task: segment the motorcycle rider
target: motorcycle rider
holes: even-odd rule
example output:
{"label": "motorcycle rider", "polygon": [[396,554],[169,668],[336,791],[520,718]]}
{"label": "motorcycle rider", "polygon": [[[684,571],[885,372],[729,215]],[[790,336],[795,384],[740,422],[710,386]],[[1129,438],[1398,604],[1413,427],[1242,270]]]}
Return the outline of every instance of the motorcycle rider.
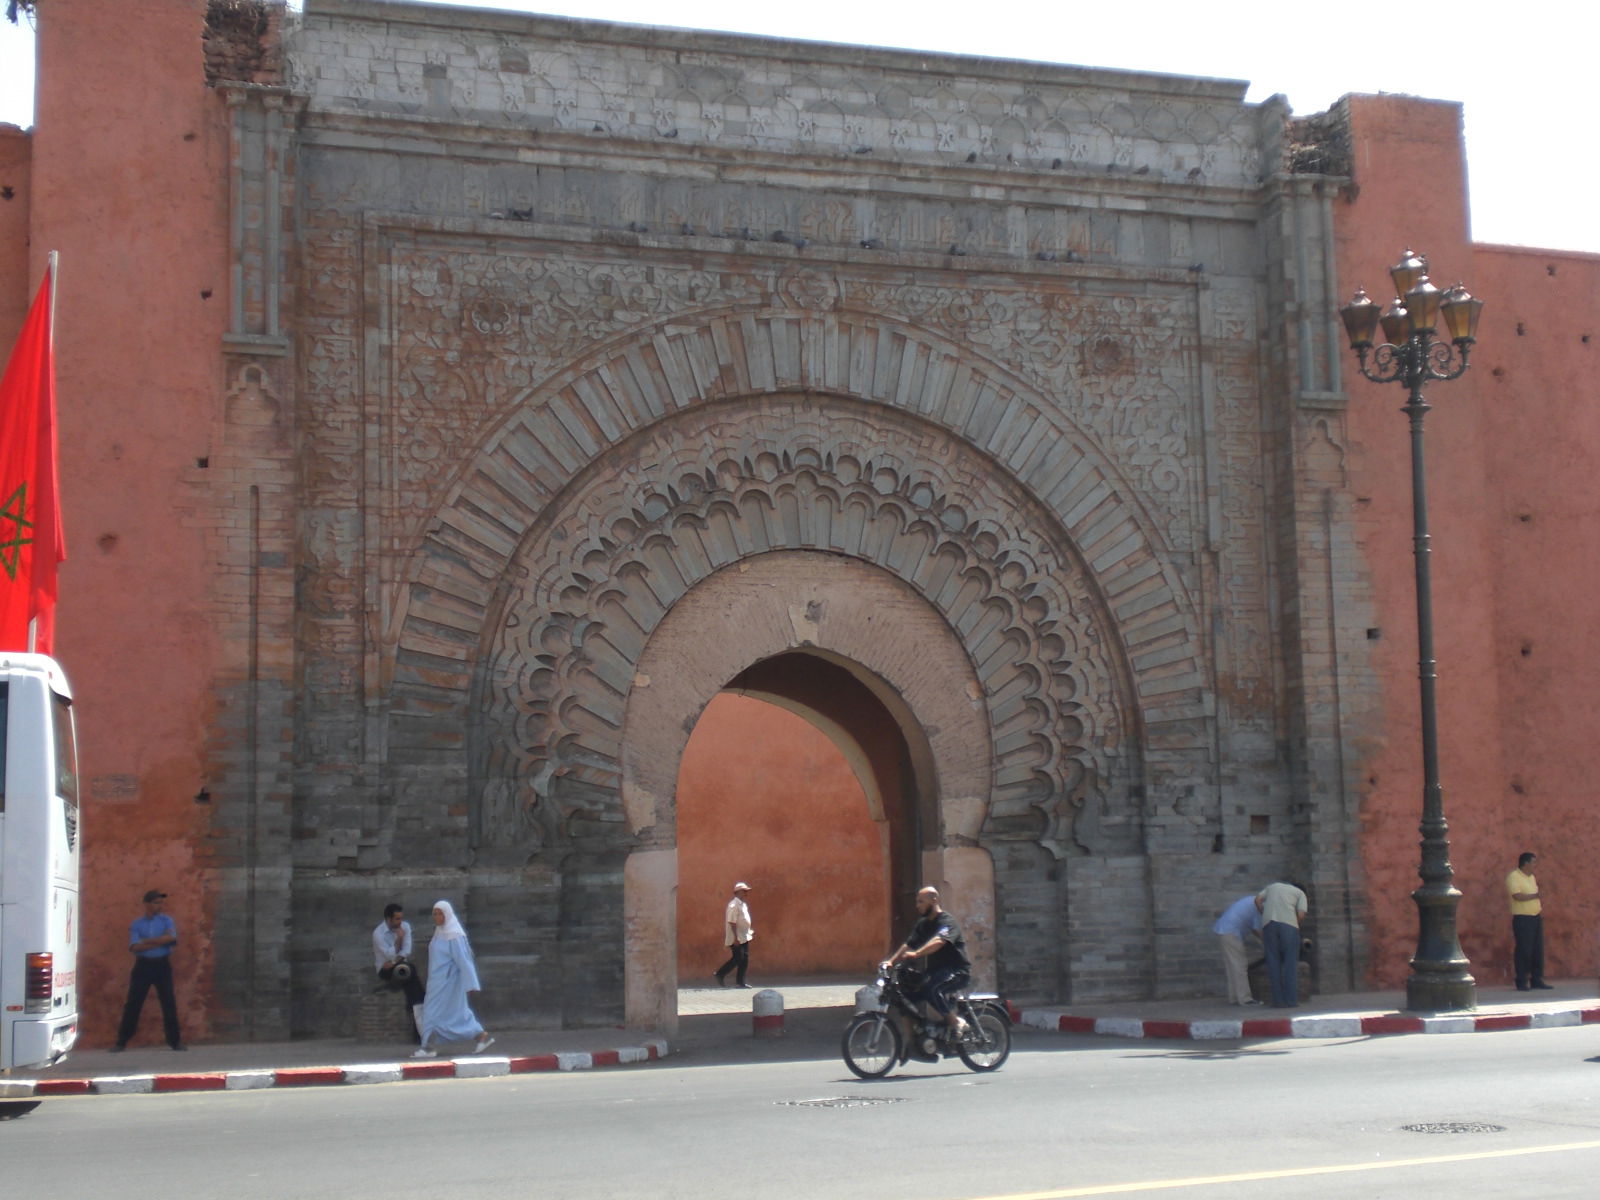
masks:
{"label": "motorcycle rider", "polygon": [[969,1029],[955,1012],[949,995],[968,983],[970,966],[959,925],[942,907],[937,889],[930,886],[919,890],[916,901],[919,918],[904,942],[882,966],[886,971],[905,961],[924,960],[926,965],[925,979],[910,997],[920,1006],[923,1001],[931,1005],[955,1038],[965,1037]]}

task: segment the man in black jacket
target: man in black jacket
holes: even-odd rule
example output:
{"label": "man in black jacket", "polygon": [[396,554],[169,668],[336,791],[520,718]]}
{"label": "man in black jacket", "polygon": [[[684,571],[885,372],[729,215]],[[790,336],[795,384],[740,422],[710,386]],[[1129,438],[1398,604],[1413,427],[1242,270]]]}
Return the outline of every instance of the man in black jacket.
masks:
{"label": "man in black jacket", "polygon": [[909,960],[923,960],[926,968],[925,980],[913,998],[919,1002],[926,1001],[938,1012],[946,1025],[959,1037],[968,1032],[953,1008],[950,995],[968,982],[970,967],[959,926],[953,917],[941,907],[938,890],[932,887],[925,887],[919,891],[916,902],[919,918],[905,942],[886,963],[889,968]]}

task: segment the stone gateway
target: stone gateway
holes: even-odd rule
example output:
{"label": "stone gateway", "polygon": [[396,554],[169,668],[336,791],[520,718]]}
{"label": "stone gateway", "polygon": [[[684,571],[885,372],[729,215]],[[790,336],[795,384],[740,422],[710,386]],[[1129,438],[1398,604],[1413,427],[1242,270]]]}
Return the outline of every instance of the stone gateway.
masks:
{"label": "stone gateway", "polygon": [[[898,923],[917,885],[938,882],[970,929],[979,977],[1022,1000],[1164,994],[1205,988],[1213,965],[1197,929],[1220,897],[1292,868],[1318,884],[1320,912],[1349,905],[1351,834],[1337,774],[1308,768],[1349,715],[1327,711],[1306,681],[1306,660],[1328,656],[1336,628],[1301,625],[1298,508],[1337,480],[1341,433],[1329,345],[1328,184],[1287,170],[1283,107],[1246,105],[1236,84],[326,0],[287,33],[282,84],[223,83],[232,116],[236,257],[224,511],[270,493],[255,530],[286,542],[293,589],[257,584],[252,613],[272,651],[227,704],[255,714],[250,736],[291,748],[269,782],[257,754],[216,779],[218,822],[251,821],[240,805],[272,782],[292,794],[292,826],[254,830],[253,863],[222,868],[219,959],[253,943],[247,926],[286,925],[288,944],[228,966],[217,984],[231,1008],[284,1012],[285,1033],[326,1032],[347,983],[341,930],[382,897],[420,889],[460,896],[487,975],[486,1019],[674,1023],[677,768],[698,713],[735,680],[815,720],[865,763]],[[1346,970],[1348,929],[1331,919],[1323,931],[1324,970]],[[270,577],[272,559],[241,547],[239,567]],[[266,866],[283,887],[247,887]]]}
{"label": "stone gateway", "polygon": [[[1593,910],[1592,684],[1559,666],[1592,650],[1582,563],[1600,561],[1587,499],[1600,415],[1567,399],[1590,362],[1600,259],[1469,243],[1458,106],[1408,97],[1351,97],[1308,119],[1236,82],[759,39],[370,0],[146,0],[138,22],[110,21],[111,0],[41,4],[38,135],[0,128],[0,261],[0,340],[19,322],[45,250],[62,250],[57,347],[68,558],[57,630],[82,729],[86,905],[159,874],[191,921],[177,988],[195,1040],[354,1033],[373,911],[450,900],[471,932],[489,1028],[625,1023],[672,1031],[678,985],[712,986],[732,883],[755,885],[752,981],[863,971],[904,935],[917,888],[931,883],[961,921],[978,982],[1027,1005],[1221,993],[1211,922],[1229,900],[1287,878],[1309,894],[1313,987],[1399,986],[1413,939],[1419,789],[1409,484],[1398,399],[1350,377],[1336,306],[1410,242],[1490,302],[1472,369],[1432,416],[1442,745],[1464,948],[1485,985],[1510,971],[1501,884],[1507,847],[1536,846],[1575,915]],[[126,975],[120,932],[84,922],[85,1044],[107,1041]],[[1551,925],[1552,972],[1592,975],[1594,943],[1581,919]]]}

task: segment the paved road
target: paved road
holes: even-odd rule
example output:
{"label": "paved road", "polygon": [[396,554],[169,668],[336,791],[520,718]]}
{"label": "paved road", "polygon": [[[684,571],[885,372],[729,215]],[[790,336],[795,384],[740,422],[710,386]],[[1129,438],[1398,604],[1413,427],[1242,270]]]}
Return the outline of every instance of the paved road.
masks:
{"label": "paved road", "polygon": [[[0,1123],[0,1173],[7,1194],[38,1200],[105,1194],[138,1197],[509,1197],[882,1200],[914,1196],[944,1200],[1178,1194],[1194,1198],[1409,1197],[1439,1190],[1592,1198],[1600,1165],[1600,1029],[1580,1027],[1474,1037],[1163,1044],[1019,1032],[1018,1053],[1000,1073],[978,1077],[957,1065],[915,1067],[876,1085],[852,1079],[818,1033],[796,1039],[771,1061],[732,1062],[710,1047],[661,1064],[600,1073],[276,1092],[58,1099],[19,1121]],[[1402,1125],[1447,1122],[1503,1126],[1503,1132],[1415,1133]]]}

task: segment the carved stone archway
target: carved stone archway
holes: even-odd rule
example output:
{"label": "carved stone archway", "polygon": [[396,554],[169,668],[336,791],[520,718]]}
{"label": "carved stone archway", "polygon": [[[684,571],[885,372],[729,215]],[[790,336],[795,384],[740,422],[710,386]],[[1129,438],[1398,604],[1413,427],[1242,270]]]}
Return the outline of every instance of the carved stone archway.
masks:
{"label": "carved stone archway", "polygon": [[[558,913],[594,915],[581,930],[560,916],[532,989],[556,976],[563,996],[624,995],[620,969],[592,960],[570,979],[558,944],[608,945],[639,912],[618,902],[650,851],[671,849],[671,825],[640,819],[637,797],[624,804],[624,722],[644,649],[665,617],[704,579],[773,551],[818,551],[875,566],[907,585],[948,625],[975,677],[991,771],[971,799],[981,812],[974,837],[1034,878],[1056,880],[1055,863],[1075,852],[1142,858],[1148,745],[1162,744],[1162,770],[1185,770],[1193,730],[1208,719],[1198,686],[1202,649],[1179,579],[1141,509],[1098,450],[1052,407],[984,368],[885,323],[846,372],[815,364],[867,396],[779,388],[771,365],[731,356],[727,371],[707,375],[702,396],[667,399],[665,379],[650,380],[650,364],[753,344],[763,337],[806,343],[809,319],[786,314],[670,331],[632,348],[614,349],[562,378],[498,427],[463,464],[439,514],[415,547],[393,643],[389,753],[410,766],[393,788],[464,794],[477,868],[539,871]],[[1029,950],[1013,957],[1001,982],[1021,994],[1061,994],[1069,940],[1048,935],[1060,912],[1016,918]],[[934,391],[909,390],[908,369]],[[629,980],[628,995],[661,994]]]}
{"label": "carved stone archway", "polygon": [[[633,440],[589,488],[574,488],[542,528],[529,531],[489,618],[475,703],[473,769],[479,844],[535,848],[596,820],[622,787],[623,714],[644,647],[666,615],[696,584],[725,567],[774,550],[820,550],[876,565],[907,582],[949,624],[976,674],[994,748],[994,775],[985,790],[993,836],[1015,834],[1064,852],[1080,819],[1115,822],[1116,795],[1139,777],[1137,724],[1129,669],[1096,582],[1059,529],[982,455],[941,438],[934,446],[920,420],[842,400],[794,397],[693,409]],[[629,814],[639,837],[658,823]],[[716,681],[719,687],[755,656]]]}
{"label": "carved stone archway", "polygon": [[[1164,536],[1146,506],[1183,495],[1163,456],[1134,458],[1149,478],[1127,478],[1047,389],[1075,357],[1076,336],[1040,334],[1033,347],[1051,365],[1034,379],[1005,370],[948,337],[873,313],[829,311],[841,298],[823,276],[804,270],[775,284],[796,307],[762,312],[683,314],[571,362],[487,426],[475,447],[460,443],[460,430],[427,451],[430,462],[460,454],[461,469],[426,486],[438,499],[431,518],[418,519],[399,547],[407,568],[383,620],[394,630],[384,674],[392,684],[392,713],[436,713],[459,706],[477,661],[439,652],[440,640],[479,639],[504,591],[503,581],[529,530],[547,528],[550,510],[631,438],[655,437],[705,405],[780,402],[785,396],[859,398],[871,408],[912,418],[918,427],[908,459],[962,452],[966,465],[1015,482],[1009,491],[1057,533],[1101,598],[1125,653],[1140,720],[1148,727],[1168,723],[1179,729],[1208,717],[1198,692],[1205,671],[1192,603],[1165,544],[1183,524],[1169,521]],[[974,335],[1001,320],[952,301],[925,316]],[[1107,316],[1055,295],[1046,325],[1078,319],[1103,324]],[[869,297],[893,308],[888,295]]]}
{"label": "carved stone archway", "polygon": [[654,629],[640,657],[623,724],[620,792],[636,844],[625,865],[626,1015],[630,1024],[670,1030],[676,1023],[675,893],[677,874],[675,783],[684,748],[703,707],[748,665],[799,649],[827,657],[872,691],[901,727],[916,764],[922,821],[920,878],[941,885],[964,917],[978,977],[992,982],[995,971],[995,880],[988,854],[977,845],[988,809],[992,735],[981,700],[981,683],[957,635],[921,595],[887,571],[847,557],[810,551],[772,550],[723,568],[688,590]]}
{"label": "carved stone archway", "polygon": [[[887,694],[909,695],[921,674],[929,694],[961,692],[972,709],[963,744],[986,764],[981,779],[953,791],[949,770],[937,770],[942,841],[922,873],[974,894],[964,902],[984,971],[993,979],[993,871],[976,841],[1025,843],[1059,859],[1076,844],[1138,853],[1143,752],[1133,670],[1094,574],[1058,523],[986,457],[904,413],[834,397],[788,396],[697,407],[657,424],[578,477],[511,555],[486,618],[468,732],[468,796],[480,864],[560,863],[562,912],[603,912],[604,878],[623,873],[628,944],[663,946],[660,964],[628,957],[626,991],[631,1016],[668,1024],[671,930],[635,928],[668,913],[674,833],[671,797],[681,743],[641,737],[632,706],[658,677],[644,663],[664,624],[704,582],[780,554],[811,552],[889,577],[938,623],[953,653],[929,659],[923,644],[881,624],[894,605],[859,608],[860,626],[829,649],[887,684]],[[779,622],[783,637],[745,644],[725,635],[726,621],[700,623],[695,635],[708,653],[743,645],[662,717],[682,739],[704,703],[748,664],[803,643],[809,600]],[[1055,940],[1025,957],[1044,979],[1056,974],[1062,946]],[[938,727],[932,753],[954,725],[914,710],[907,727]],[[633,769],[630,756],[639,744],[652,746],[650,765]]]}

